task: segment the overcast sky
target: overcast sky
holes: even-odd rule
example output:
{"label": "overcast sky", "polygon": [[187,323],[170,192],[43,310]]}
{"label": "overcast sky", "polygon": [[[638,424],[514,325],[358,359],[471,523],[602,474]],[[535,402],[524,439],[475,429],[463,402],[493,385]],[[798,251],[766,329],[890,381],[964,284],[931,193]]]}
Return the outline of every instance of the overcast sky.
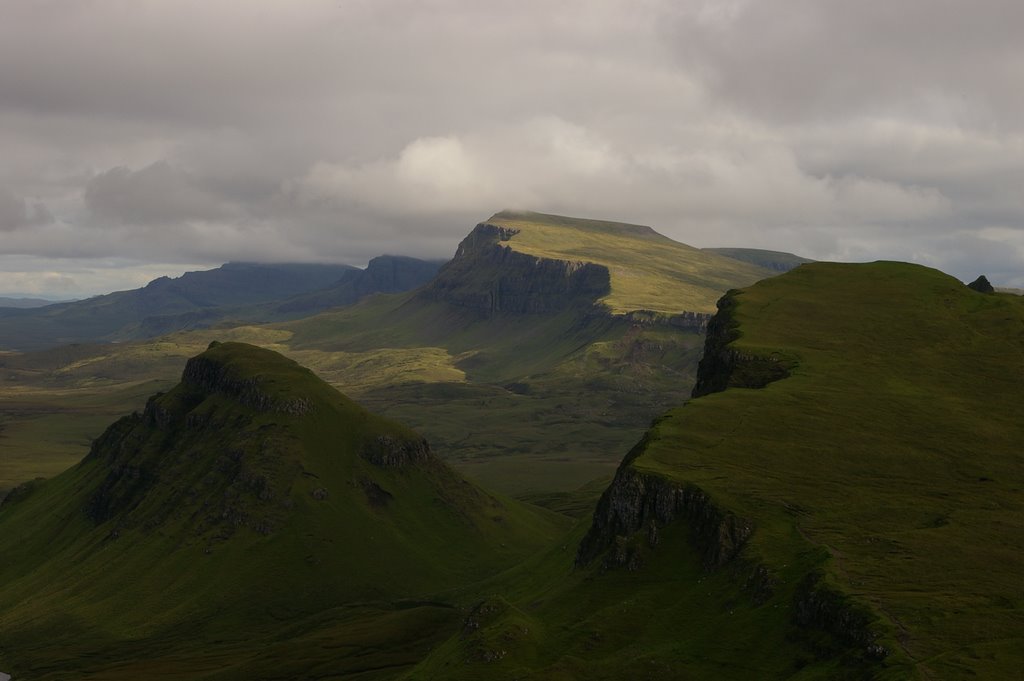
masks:
{"label": "overcast sky", "polygon": [[447,258],[475,223],[506,207],[641,223],[693,246],[756,246],[835,260],[901,259],[932,265],[966,280],[985,272],[995,284],[1024,287],[1024,4],[1017,0],[622,0],[539,1],[441,0],[0,0],[0,292],[76,296],[139,286],[158,275],[207,268],[229,260],[334,261],[360,265],[381,253]]}

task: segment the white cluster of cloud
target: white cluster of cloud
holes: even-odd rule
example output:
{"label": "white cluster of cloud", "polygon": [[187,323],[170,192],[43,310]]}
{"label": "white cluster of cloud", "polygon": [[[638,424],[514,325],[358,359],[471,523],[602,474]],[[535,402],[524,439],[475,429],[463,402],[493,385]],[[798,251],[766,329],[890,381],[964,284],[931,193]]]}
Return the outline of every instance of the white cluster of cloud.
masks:
{"label": "white cluster of cloud", "polygon": [[[1024,5],[1006,0],[905,0],[897,4],[804,0],[574,0],[570,2],[431,0],[345,0],[140,3],[117,0],[63,3],[17,0],[5,7],[0,41],[0,290],[84,294],[137,285],[139,277],[239,260],[324,260],[360,264],[380,253],[446,257],[474,223],[506,207],[645,223],[687,244],[766,247],[824,259],[905,259],[936,266],[966,279],[983,272],[1000,285],[1024,286],[1024,47],[1014,30],[1024,22]],[[42,271],[59,273],[60,286],[32,276]]]}

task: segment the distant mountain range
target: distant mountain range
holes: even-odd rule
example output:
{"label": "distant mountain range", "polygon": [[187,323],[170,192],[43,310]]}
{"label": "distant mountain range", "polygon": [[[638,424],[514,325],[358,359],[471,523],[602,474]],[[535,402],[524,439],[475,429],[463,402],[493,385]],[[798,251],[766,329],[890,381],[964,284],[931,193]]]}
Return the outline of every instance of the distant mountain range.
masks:
{"label": "distant mountain range", "polygon": [[30,308],[41,307],[54,304],[62,301],[56,301],[38,298],[28,297],[0,297],[0,308]]}
{"label": "distant mountain range", "polygon": [[423,284],[433,276],[441,263],[392,256],[383,256],[374,259],[365,270],[343,265],[230,263],[212,270],[187,273],[177,278],[160,277],[142,288],[103,295],[80,301],[53,304],[29,309],[0,309],[0,349],[31,350],[73,343],[109,342],[152,337],[186,329],[203,328],[226,323],[264,322],[316,312],[333,306],[350,304],[371,293],[406,290]]}

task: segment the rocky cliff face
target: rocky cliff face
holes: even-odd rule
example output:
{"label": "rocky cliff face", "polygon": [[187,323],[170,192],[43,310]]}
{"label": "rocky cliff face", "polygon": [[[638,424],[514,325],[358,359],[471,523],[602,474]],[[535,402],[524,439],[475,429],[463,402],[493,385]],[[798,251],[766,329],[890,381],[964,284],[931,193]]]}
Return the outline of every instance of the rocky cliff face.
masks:
{"label": "rocky cliff face", "polygon": [[576,564],[583,567],[603,555],[605,567],[625,566],[636,570],[641,564],[641,545],[645,542],[651,549],[657,545],[658,529],[678,519],[685,521],[689,527],[691,543],[701,556],[705,569],[712,570],[722,567],[737,556],[753,532],[753,523],[718,506],[696,485],[672,481],[660,475],[638,471],[631,463],[644,452],[648,441],[645,437],[622,462],[612,483],[602,496],[595,511],[591,527],[577,551]]}
{"label": "rocky cliff face", "polygon": [[622,315],[627,321],[636,326],[667,326],[688,332],[697,333],[706,332],[708,324],[714,315],[705,313],[686,311],[669,316],[647,310],[635,310]]}
{"label": "rocky cliff face", "polygon": [[738,350],[730,346],[740,335],[733,316],[738,292],[734,290],[729,292],[717,302],[718,312],[708,323],[704,354],[699,364],[697,380],[692,395],[696,397],[724,390],[731,387],[748,388],[761,388],[790,374],[791,364],[783,358],[760,356]]}
{"label": "rocky cliff face", "polygon": [[820,572],[811,572],[798,585],[793,601],[794,622],[801,627],[827,632],[855,650],[865,660],[879,660],[887,657],[890,651],[876,641],[879,636],[873,625],[876,618],[870,611],[856,603],[851,597],[824,584]]}
{"label": "rocky cliff face", "polygon": [[[123,417],[95,441],[83,463],[97,465],[97,472],[103,474],[83,510],[97,525],[116,518],[111,539],[130,529],[153,530],[173,518],[188,518],[194,535],[223,540],[244,526],[260,534],[270,534],[288,512],[289,488],[300,471],[295,463],[281,454],[293,446],[287,434],[254,431],[234,416],[230,423],[210,422],[187,413],[188,401],[168,407],[159,395],[150,400],[144,413]],[[224,443],[217,436],[229,428],[239,431]]]}
{"label": "rocky cliff face", "polygon": [[514,229],[481,223],[461,242],[453,260],[443,267],[436,278],[421,295],[428,299],[437,300],[487,316],[503,313],[519,314],[556,312],[574,307],[591,305],[610,291],[610,276],[607,268],[591,263],[542,258],[518,252],[503,244],[518,232]]}
{"label": "rocky cliff face", "polygon": [[[623,460],[612,483],[599,500],[590,529],[577,549],[576,566],[584,567],[601,558],[604,568],[641,569],[645,555],[656,548],[660,529],[679,520],[687,525],[691,544],[701,559],[705,570],[712,571],[728,566],[738,585],[758,605],[775,595],[777,589],[786,591],[793,622],[801,638],[814,638],[808,632],[823,632],[829,636],[811,642],[820,656],[841,658],[847,666],[869,669],[890,652],[878,642],[874,613],[849,596],[826,584],[818,570],[807,573],[795,588],[782,586],[770,567],[745,549],[755,530],[754,523],[722,506],[696,485],[638,467],[636,463],[659,436],[657,422]],[[791,365],[782,359],[743,353],[729,346],[740,335],[733,317],[738,292],[731,291],[718,303],[719,311],[708,323],[705,356],[700,363],[695,397],[733,387],[759,388],[787,376]]]}
{"label": "rocky cliff face", "polygon": [[[752,522],[716,505],[706,493],[694,484],[671,480],[659,474],[645,472],[632,465],[644,452],[657,426],[656,422],[645,437],[623,460],[612,483],[599,501],[590,530],[581,543],[576,559],[577,565],[587,565],[603,554],[605,566],[624,565],[631,568],[638,568],[640,560],[638,537],[644,534],[651,549],[656,545],[658,528],[678,519],[685,521],[690,529],[691,542],[700,555],[706,569],[711,570],[721,567],[738,556],[754,530]],[[788,375],[789,364],[777,358],[758,356],[736,350],[730,346],[739,336],[733,316],[738,291],[730,291],[718,303],[718,313],[712,318],[683,317],[679,323],[706,326],[707,333],[704,358],[700,362],[694,397],[735,387],[759,388]],[[764,572],[759,566],[754,573]]]}
{"label": "rocky cliff face", "polygon": [[274,411],[294,415],[308,414],[312,409],[312,403],[307,399],[299,397],[286,398],[274,397],[262,389],[260,380],[256,378],[241,379],[235,376],[226,364],[199,354],[188,361],[182,376],[182,382],[207,393],[221,393],[229,396],[241,404],[261,412]]}
{"label": "rocky cliff face", "polygon": [[413,440],[408,440],[389,435],[381,435],[368,442],[360,453],[363,458],[375,465],[382,468],[399,468],[433,461],[434,458],[425,439]]}

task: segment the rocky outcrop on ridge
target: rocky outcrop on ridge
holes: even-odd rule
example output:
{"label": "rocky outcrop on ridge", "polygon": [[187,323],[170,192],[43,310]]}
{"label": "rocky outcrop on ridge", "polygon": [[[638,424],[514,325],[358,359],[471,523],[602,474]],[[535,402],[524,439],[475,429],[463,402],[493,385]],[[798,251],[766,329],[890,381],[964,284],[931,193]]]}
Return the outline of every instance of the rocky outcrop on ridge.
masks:
{"label": "rocky outcrop on ridge", "polygon": [[208,393],[220,393],[230,396],[241,404],[261,412],[273,411],[293,415],[302,415],[312,411],[312,401],[302,397],[285,398],[272,396],[262,389],[260,377],[240,378],[236,376],[228,365],[204,355],[199,355],[188,360],[182,376],[182,382]]}
{"label": "rocky outcrop on ridge", "polygon": [[689,527],[691,543],[700,555],[705,569],[713,570],[721,567],[737,556],[753,532],[752,522],[719,507],[697,485],[674,482],[660,475],[640,471],[631,464],[645,451],[648,441],[646,436],[623,461],[612,483],[602,496],[595,511],[591,527],[579,546],[576,559],[577,566],[585,566],[604,554],[604,567],[626,566],[630,569],[640,568],[641,558],[638,542],[645,542],[652,548],[657,545],[658,529],[678,519],[683,519]]}
{"label": "rocky outcrop on ridge", "polygon": [[[663,527],[678,520],[686,524],[690,543],[708,572],[729,566],[740,590],[745,591],[755,604],[763,604],[774,594],[779,583],[771,568],[745,549],[756,528],[753,522],[726,509],[697,485],[635,465],[659,436],[657,421],[626,457],[597,505],[590,528],[578,547],[575,566],[585,568],[601,557],[602,568],[642,569],[645,555],[656,548]],[[791,595],[792,621],[799,630],[823,632],[833,637],[835,654],[855,666],[869,668],[888,656],[890,651],[878,643],[877,616],[853,598],[826,583],[819,569],[806,573]],[[759,388],[789,375],[790,363],[778,357],[764,357],[738,351],[730,346],[740,335],[733,316],[739,291],[730,291],[718,303],[719,312],[708,323],[704,360],[700,363],[695,397],[736,387]]]}
{"label": "rocky outcrop on ridge", "polygon": [[433,461],[433,456],[425,439],[413,440],[407,440],[388,435],[380,435],[368,442],[360,453],[363,458],[376,466],[383,468],[400,468],[411,465]]}
{"label": "rocky outcrop on ridge", "polygon": [[610,275],[607,267],[587,262],[543,258],[516,251],[503,243],[509,241],[518,232],[514,229],[481,222],[460,244],[454,258],[442,268],[435,280],[420,295],[427,299],[440,301],[487,316],[498,314],[549,313],[592,304],[610,292]]}
{"label": "rocky outcrop on ridge", "polygon": [[792,367],[785,359],[774,356],[762,356],[738,350],[731,345],[740,335],[733,316],[739,291],[731,290],[717,302],[718,312],[708,323],[704,354],[699,364],[697,380],[692,395],[697,397],[731,388],[762,388],[774,381],[787,377]]}

